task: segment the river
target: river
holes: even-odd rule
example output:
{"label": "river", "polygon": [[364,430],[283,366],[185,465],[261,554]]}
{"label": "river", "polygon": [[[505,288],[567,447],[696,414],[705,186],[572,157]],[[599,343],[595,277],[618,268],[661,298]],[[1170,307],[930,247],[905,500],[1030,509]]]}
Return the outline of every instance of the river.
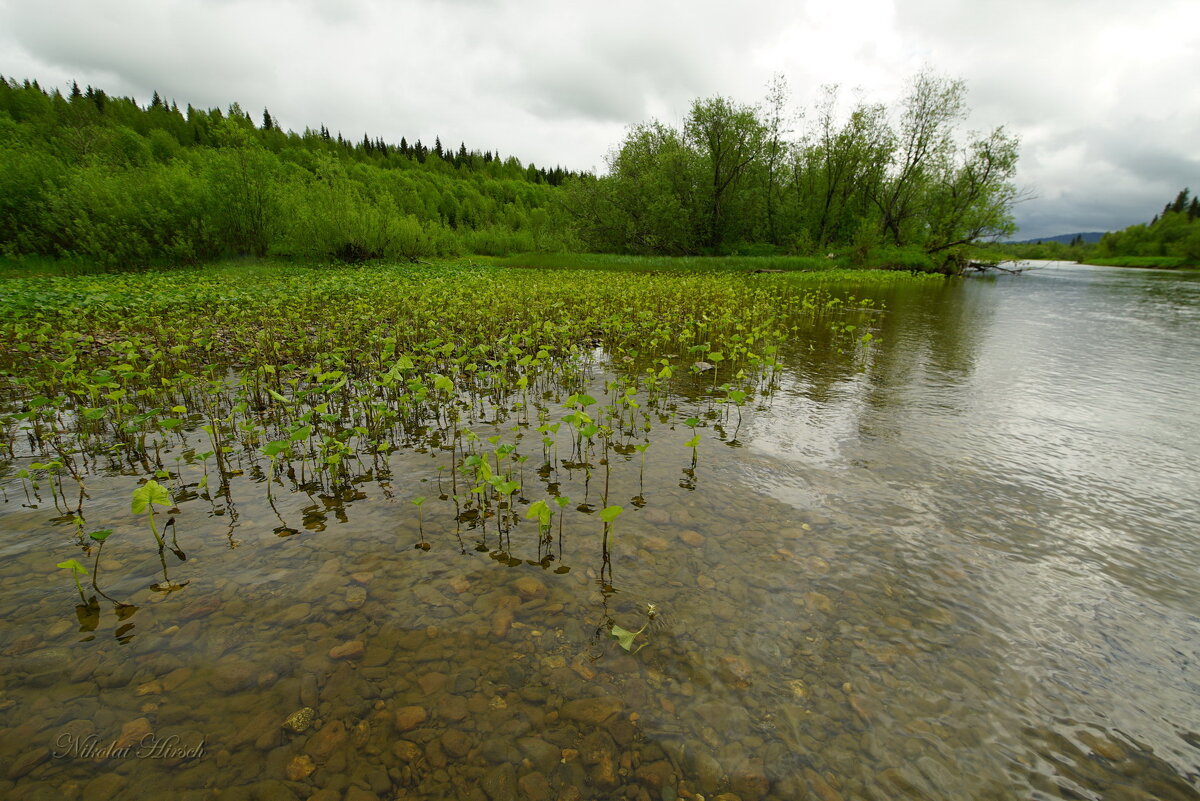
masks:
{"label": "river", "polygon": [[[267,502],[251,469],[223,496],[197,490],[179,499],[180,592],[151,593],[158,557],[115,543],[100,567],[137,612],[70,615],[70,597],[47,540],[69,541],[70,524],[6,479],[0,576],[7,631],[0,635],[0,795],[10,799],[179,797],[343,801],[402,798],[663,799],[729,793],[744,801],[768,799],[1200,799],[1200,274],[1043,263],[1021,275],[919,282],[875,294],[884,306],[855,318],[875,341],[849,354],[843,340],[799,332],[785,351],[779,389],[735,414],[706,396],[704,375],[678,397],[679,415],[655,421],[642,472],[637,453],[613,454],[610,496],[626,510],[612,525],[610,557],[603,560],[595,511],[604,471],[565,466],[541,483],[591,506],[568,519],[566,536],[475,531],[431,500],[419,526],[404,498],[437,494],[428,447],[399,453],[339,495],[294,492]],[[89,478],[92,518],[129,516],[127,476]],[[704,436],[692,459],[681,417],[694,413]],[[612,626],[638,634],[622,649]],[[522,428],[497,418],[496,433]]]}

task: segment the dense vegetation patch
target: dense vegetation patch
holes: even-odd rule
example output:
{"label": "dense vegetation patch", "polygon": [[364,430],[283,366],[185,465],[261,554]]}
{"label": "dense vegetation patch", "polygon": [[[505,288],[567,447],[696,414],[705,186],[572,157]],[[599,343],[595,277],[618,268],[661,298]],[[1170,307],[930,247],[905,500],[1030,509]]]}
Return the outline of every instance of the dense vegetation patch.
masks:
{"label": "dense vegetation patch", "polygon": [[[869,349],[877,308],[856,293],[918,277],[888,272],[749,275],[738,270],[645,272],[512,269],[449,265],[289,267],[263,265],[10,279],[0,282],[0,487],[36,508],[52,504],[77,531],[76,546],[97,561],[105,529],[84,533],[97,523],[87,486],[95,476],[128,476],[133,510],[144,515],[162,566],[159,591],[179,589],[168,570],[169,538],[153,514],[197,499],[218,509],[233,505],[233,485],[253,487],[279,515],[279,536],[298,533],[275,505],[277,495],[314,498],[311,516],[359,498],[358,484],[390,475],[393,453],[433,454],[428,480],[439,488],[436,501],[412,498],[419,526],[432,515],[449,516],[467,531],[504,537],[522,520],[537,519],[539,536],[547,534],[553,503],[566,514],[559,470],[601,474],[605,557],[610,527],[621,509],[608,501],[608,474],[618,460],[643,466],[655,430],[684,428],[694,469],[701,440],[713,433],[736,445],[743,405],[768,399],[778,383],[781,348],[819,339],[854,359]],[[76,582],[86,615],[96,607]],[[584,499],[577,512],[602,511]]]}

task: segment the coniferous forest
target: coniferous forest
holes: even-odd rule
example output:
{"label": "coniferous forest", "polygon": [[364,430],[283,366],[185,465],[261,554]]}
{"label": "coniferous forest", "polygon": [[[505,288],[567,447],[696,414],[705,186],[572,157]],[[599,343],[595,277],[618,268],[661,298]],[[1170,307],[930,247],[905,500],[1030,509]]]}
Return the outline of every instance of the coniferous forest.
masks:
{"label": "coniferous forest", "polygon": [[844,109],[835,88],[825,88],[813,108],[794,110],[784,79],[776,78],[762,104],[746,105],[721,97],[696,100],[680,126],[655,120],[632,127],[611,155],[605,176],[538,167],[489,151],[374,137],[346,138],[322,124],[299,133],[282,129],[268,110],[254,116],[233,103],[227,110],[182,108],[156,94],[146,106],[93,87],[48,91],[31,81],[0,80],[0,246],[6,254],[80,258],[102,264],[192,263],[239,255],[346,260],[576,251],[657,255],[825,255],[831,253],[854,265],[951,270],[965,262],[975,246],[1011,232],[1018,142],[1001,127],[984,135],[960,131],[967,114],[965,83],[921,73],[897,107],[861,102]]}

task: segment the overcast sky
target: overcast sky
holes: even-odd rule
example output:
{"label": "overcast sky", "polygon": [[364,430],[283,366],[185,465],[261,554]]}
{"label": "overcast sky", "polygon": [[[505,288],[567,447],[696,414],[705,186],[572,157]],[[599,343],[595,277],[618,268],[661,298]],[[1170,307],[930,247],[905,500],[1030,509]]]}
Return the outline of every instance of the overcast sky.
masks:
{"label": "overcast sky", "polygon": [[748,103],[759,102],[773,73],[787,76],[796,108],[812,105],[822,84],[836,83],[871,100],[897,101],[908,78],[924,67],[967,81],[974,129],[1006,125],[1022,138],[1019,181],[1036,197],[1018,206],[1021,237],[1117,228],[1148,219],[1184,185],[1200,191],[1200,13],[1196,0],[1159,0],[1144,6],[1123,0],[728,0],[568,2],[552,0],[0,0],[0,74],[66,88],[72,79],[145,101],[155,90],[183,105],[226,107],[235,100],[258,117],[264,105],[288,128],[325,125],[350,137],[379,136],[491,149],[542,165],[604,170],[605,156],[630,124],[656,117],[676,124],[696,97],[722,94]]}

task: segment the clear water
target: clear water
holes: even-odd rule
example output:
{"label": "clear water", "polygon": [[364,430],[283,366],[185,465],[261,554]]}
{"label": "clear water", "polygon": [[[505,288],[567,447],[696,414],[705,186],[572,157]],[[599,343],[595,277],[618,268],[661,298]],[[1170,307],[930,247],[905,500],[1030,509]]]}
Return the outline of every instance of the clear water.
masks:
{"label": "clear water", "polygon": [[[116,530],[101,559],[102,587],[139,608],[124,618],[109,605],[77,615],[68,578],[52,565],[79,553],[69,521],[9,477],[0,509],[0,665],[0,796],[7,798],[316,798],[320,801],[407,798],[664,798],[730,792],[743,799],[1200,798],[1200,276],[1050,264],[1020,276],[907,286],[885,297],[886,311],[863,317],[879,339],[865,356],[838,352],[836,339],[801,331],[786,354],[782,386],[768,402],[736,413],[713,406],[701,376],[675,400],[679,412],[654,423],[641,479],[638,454],[611,454],[607,502],[623,504],[604,561],[602,522],[576,505],[603,506],[604,467],[536,474],[540,445],[523,446],[529,500],[556,489],[574,500],[546,543],[527,520],[507,536],[455,520],[453,504],[437,499],[447,453],[428,448],[360,462],[353,490],[273,493],[273,509],[253,468],[230,482],[228,495],[193,492],[177,499],[176,532],[187,561],[165,556],[179,592],[151,592],[163,570],[148,531],[128,511],[129,476],[110,469],[89,479],[88,520],[109,520]],[[705,421],[694,466],[682,418],[694,413]],[[512,416],[479,428],[511,438],[529,432]],[[613,625],[640,633],[628,654],[610,633]],[[304,707],[314,720],[300,733],[281,724]],[[419,526],[408,498],[428,495]],[[186,468],[180,480],[195,485],[200,468]]]}

